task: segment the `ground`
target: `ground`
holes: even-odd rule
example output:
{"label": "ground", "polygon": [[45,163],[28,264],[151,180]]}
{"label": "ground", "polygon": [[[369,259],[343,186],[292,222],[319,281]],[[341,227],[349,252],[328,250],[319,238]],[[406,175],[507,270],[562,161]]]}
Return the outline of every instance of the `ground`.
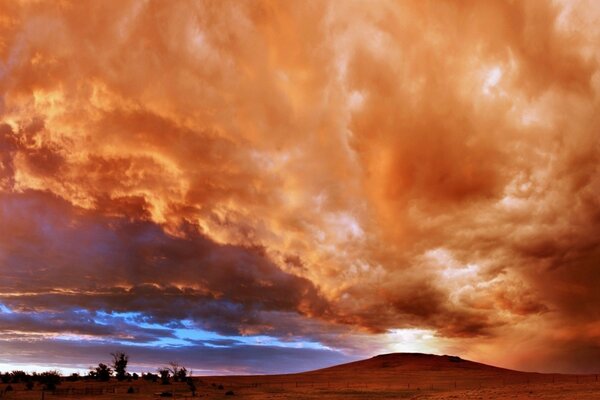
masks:
{"label": "ground", "polygon": [[[297,379],[299,381],[285,380],[282,376],[272,377],[218,377],[196,378],[196,384],[198,388],[197,398],[210,399],[238,398],[251,400],[290,399],[300,400],[305,399],[435,399],[509,399],[513,400],[528,399],[600,399],[600,384],[593,376],[583,377],[577,382],[544,382],[492,384],[488,383],[480,385],[471,381],[457,382],[457,387],[437,387],[433,384],[426,385],[395,385],[371,383],[361,383],[354,377],[348,376],[347,382],[327,382],[320,380]],[[12,385],[15,390],[4,394],[0,399],[29,400],[49,400],[62,398],[79,399],[131,399],[159,399],[161,392],[172,391],[177,399],[193,399],[186,384],[163,385],[139,380],[126,383],[66,382],[58,386],[65,392],[66,388],[78,389],[74,394],[63,394],[56,395],[46,391],[42,396],[41,388],[37,387],[30,391],[25,390],[24,385]],[[81,394],[86,388],[93,388],[102,389],[103,394],[87,395]],[[137,393],[127,394],[128,387],[133,387]],[[233,391],[234,395],[225,395],[229,391]],[[8,385],[0,385],[1,391]],[[223,384],[223,389],[218,388]]]}
{"label": "ground", "polygon": [[[179,382],[168,385],[139,379],[128,382],[111,381],[102,383],[93,381],[63,382],[59,387],[59,392],[43,392],[39,385],[28,391],[22,384],[11,385],[14,390],[0,395],[0,400],[52,400],[61,398],[98,400],[107,399],[160,399],[162,394],[170,394],[166,398],[187,399],[217,399],[236,398],[252,400],[302,400],[331,399],[335,400],[400,399],[430,399],[434,400],[467,399],[480,400],[503,399],[517,400],[528,399],[600,399],[600,382],[597,374],[579,375],[544,374],[513,371],[473,362],[450,356],[438,356],[418,354],[391,354],[320,370],[296,374],[276,375],[201,377],[194,378],[198,396],[193,397],[187,384]],[[0,393],[5,391],[7,385],[0,385]],[[133,393],[127,393],[130,387]]]}

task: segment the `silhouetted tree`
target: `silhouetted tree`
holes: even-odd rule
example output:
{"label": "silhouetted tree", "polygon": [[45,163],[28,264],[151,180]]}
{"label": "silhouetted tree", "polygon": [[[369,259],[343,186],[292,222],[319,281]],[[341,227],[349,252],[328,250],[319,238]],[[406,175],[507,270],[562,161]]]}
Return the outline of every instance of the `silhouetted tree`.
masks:
{"label": "silhouetted tree", "polygon": [[170,373],[171,371],[167,368],[162,368],[164,369],[159,369],[158,372],[160,375],[161,380],[161,384],[166,385],[170,384]]}
{"label": "silhouetted tree", "polygon": [[116,374],[116,377],[119,382],[127,378],[126,368],[128,363],[128,355],[122,352],[118,352],[116,353],[111,353],[113,358],[113,362],[112,366]]}
{"label": "silhouetted tree", "polygon": [[100,363],[97,365],[99,366],[95,368],[95,378],[99,380],[100,381],[109,381],[111,374],[112,376],[112,371],[110,367],[109,368],[106,364]]}
{"label": "silhouetted tree", "polygon": [[74,382],[78,381],[82,378],[81,377],[78,373],[72,373],[71,375],[65,378],[67,380],[65,381]]}
{"label": "silhouetted tree", "polygon": [[169,366],[167,368],[170,372],[173,377],[174,381],[178,382],[179,381],[183,382],[185,381],[188,374],[188,372],[186,368],[182,366],[178,365],[180,364],[174,361],[170,361],[172,362],[169,362]]}
{"label": "silhouetted tree", "polygon": [[157,382],[158,378],[158,376],[157,374],[149,373],[145,373],[147,374],[142,374],[142,379],[147,380],[154,382]]}
{"label": "silhouetted tree", "polygon": [[46,390],[54,390],[58,384],[60,384],[61,380],[60,373],[54,369],[50,371],[46,371],[38,375],[39,382],[44,385]]}
{"label": "silhouetted tree", "polygon": [[19,383],[23,383],[29,380],[29,375],[23,371],[17,370],[11,372],[11,379],[12,383],[18,384]]}

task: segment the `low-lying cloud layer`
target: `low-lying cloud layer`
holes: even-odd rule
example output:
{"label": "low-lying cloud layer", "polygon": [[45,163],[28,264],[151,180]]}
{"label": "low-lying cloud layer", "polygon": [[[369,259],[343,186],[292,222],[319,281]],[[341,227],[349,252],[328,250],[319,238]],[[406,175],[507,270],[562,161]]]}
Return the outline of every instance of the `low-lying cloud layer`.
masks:
{"label": "low-lying cloud layer", "polygon": [[[598,7],[591,2],[251,2],[25,2],[1,1],[0,6],[0,342],[4,362],[43,362],[43,355],[59,342],[68,347],[74,364],[81,365],[86,351],[115,345],[155,347],[177,359],[182,348],[201,352],[196,368],[254,371],[290,370],[284,360],[322,360],[306,368],[402,347],[420,331],[430,351],[447,352],[515,368],[573,371],[600,369],[600,272],[600,122],[598,115],[600,89]],[[255,359],[276,359],[277,368],[257,366]],[[206,348],[222,361],[204,364]],[[245,341],[266,336],[276,345]],[[193,338],[192,330],[218,336]]]}

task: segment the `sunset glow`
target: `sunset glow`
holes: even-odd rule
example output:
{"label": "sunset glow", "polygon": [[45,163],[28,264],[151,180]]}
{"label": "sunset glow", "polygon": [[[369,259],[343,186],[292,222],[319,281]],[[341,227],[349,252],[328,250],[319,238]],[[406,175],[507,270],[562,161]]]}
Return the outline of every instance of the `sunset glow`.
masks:
{"label": "sunset glow", "polygon": [[389,352],[452,354],[508,368],[558,372],[600,371],[600,67],[600,9],[597,2],[529,1],[22,1],[0,0],[0,370],[46,367],[82,372],[120,349],[130,354],[132,371],[175,360],[205,374],[285,372],[306,370]]}

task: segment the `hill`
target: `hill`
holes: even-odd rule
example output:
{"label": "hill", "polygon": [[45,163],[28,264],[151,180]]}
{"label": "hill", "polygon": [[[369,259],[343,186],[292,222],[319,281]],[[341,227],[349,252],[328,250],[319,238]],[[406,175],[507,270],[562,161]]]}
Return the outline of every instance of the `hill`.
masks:
{"label": "hill", "polygon": [[477,386],[494,384],[526,383],[543,379],[552,380],[553,375],[516,371],[497,367],[463,359],[457,356],[424,354],[420,353],[391,353],[377,356],[367,359],[295,375],[304,379],[313,379],[334,381],[347,380],[357,383],[373,384],[393,386],[434,387]]}
{"label": "hill", "polygon": [[475,399],[486,398],[531,398],[531,394],[543,392],[552,398],[575,398],[600,399],[600,384],[596,375],[577,375],[544,374],[511,370],[463,359],[457,356],[414,353],[394,353],[380,355],[367,359],[302,373],[281,375],[206,377],[207,381],[222,383],[228,387],[234,387],[239,391],[251,390],[258,399],[262,399],[259,394],[277,394],[280,399],[347,398],[367,399],[376,398],[434,398],[438,399],[455,398]]}
{"label": "hill", "polygon": [[364,370],[370,372],[385,369],[387,370],[392,369],[398,371],[417,371],[421,372],[430,371],[481,371],[503,373],[524,373],[488,365],[463,359],[457,356],[424,354],[422,353],[389,353],[375,356],[369,359],[339,365],[310,372],[308,373],[330,373],[335,372],[346,373],[350,370],[355,371]]}

